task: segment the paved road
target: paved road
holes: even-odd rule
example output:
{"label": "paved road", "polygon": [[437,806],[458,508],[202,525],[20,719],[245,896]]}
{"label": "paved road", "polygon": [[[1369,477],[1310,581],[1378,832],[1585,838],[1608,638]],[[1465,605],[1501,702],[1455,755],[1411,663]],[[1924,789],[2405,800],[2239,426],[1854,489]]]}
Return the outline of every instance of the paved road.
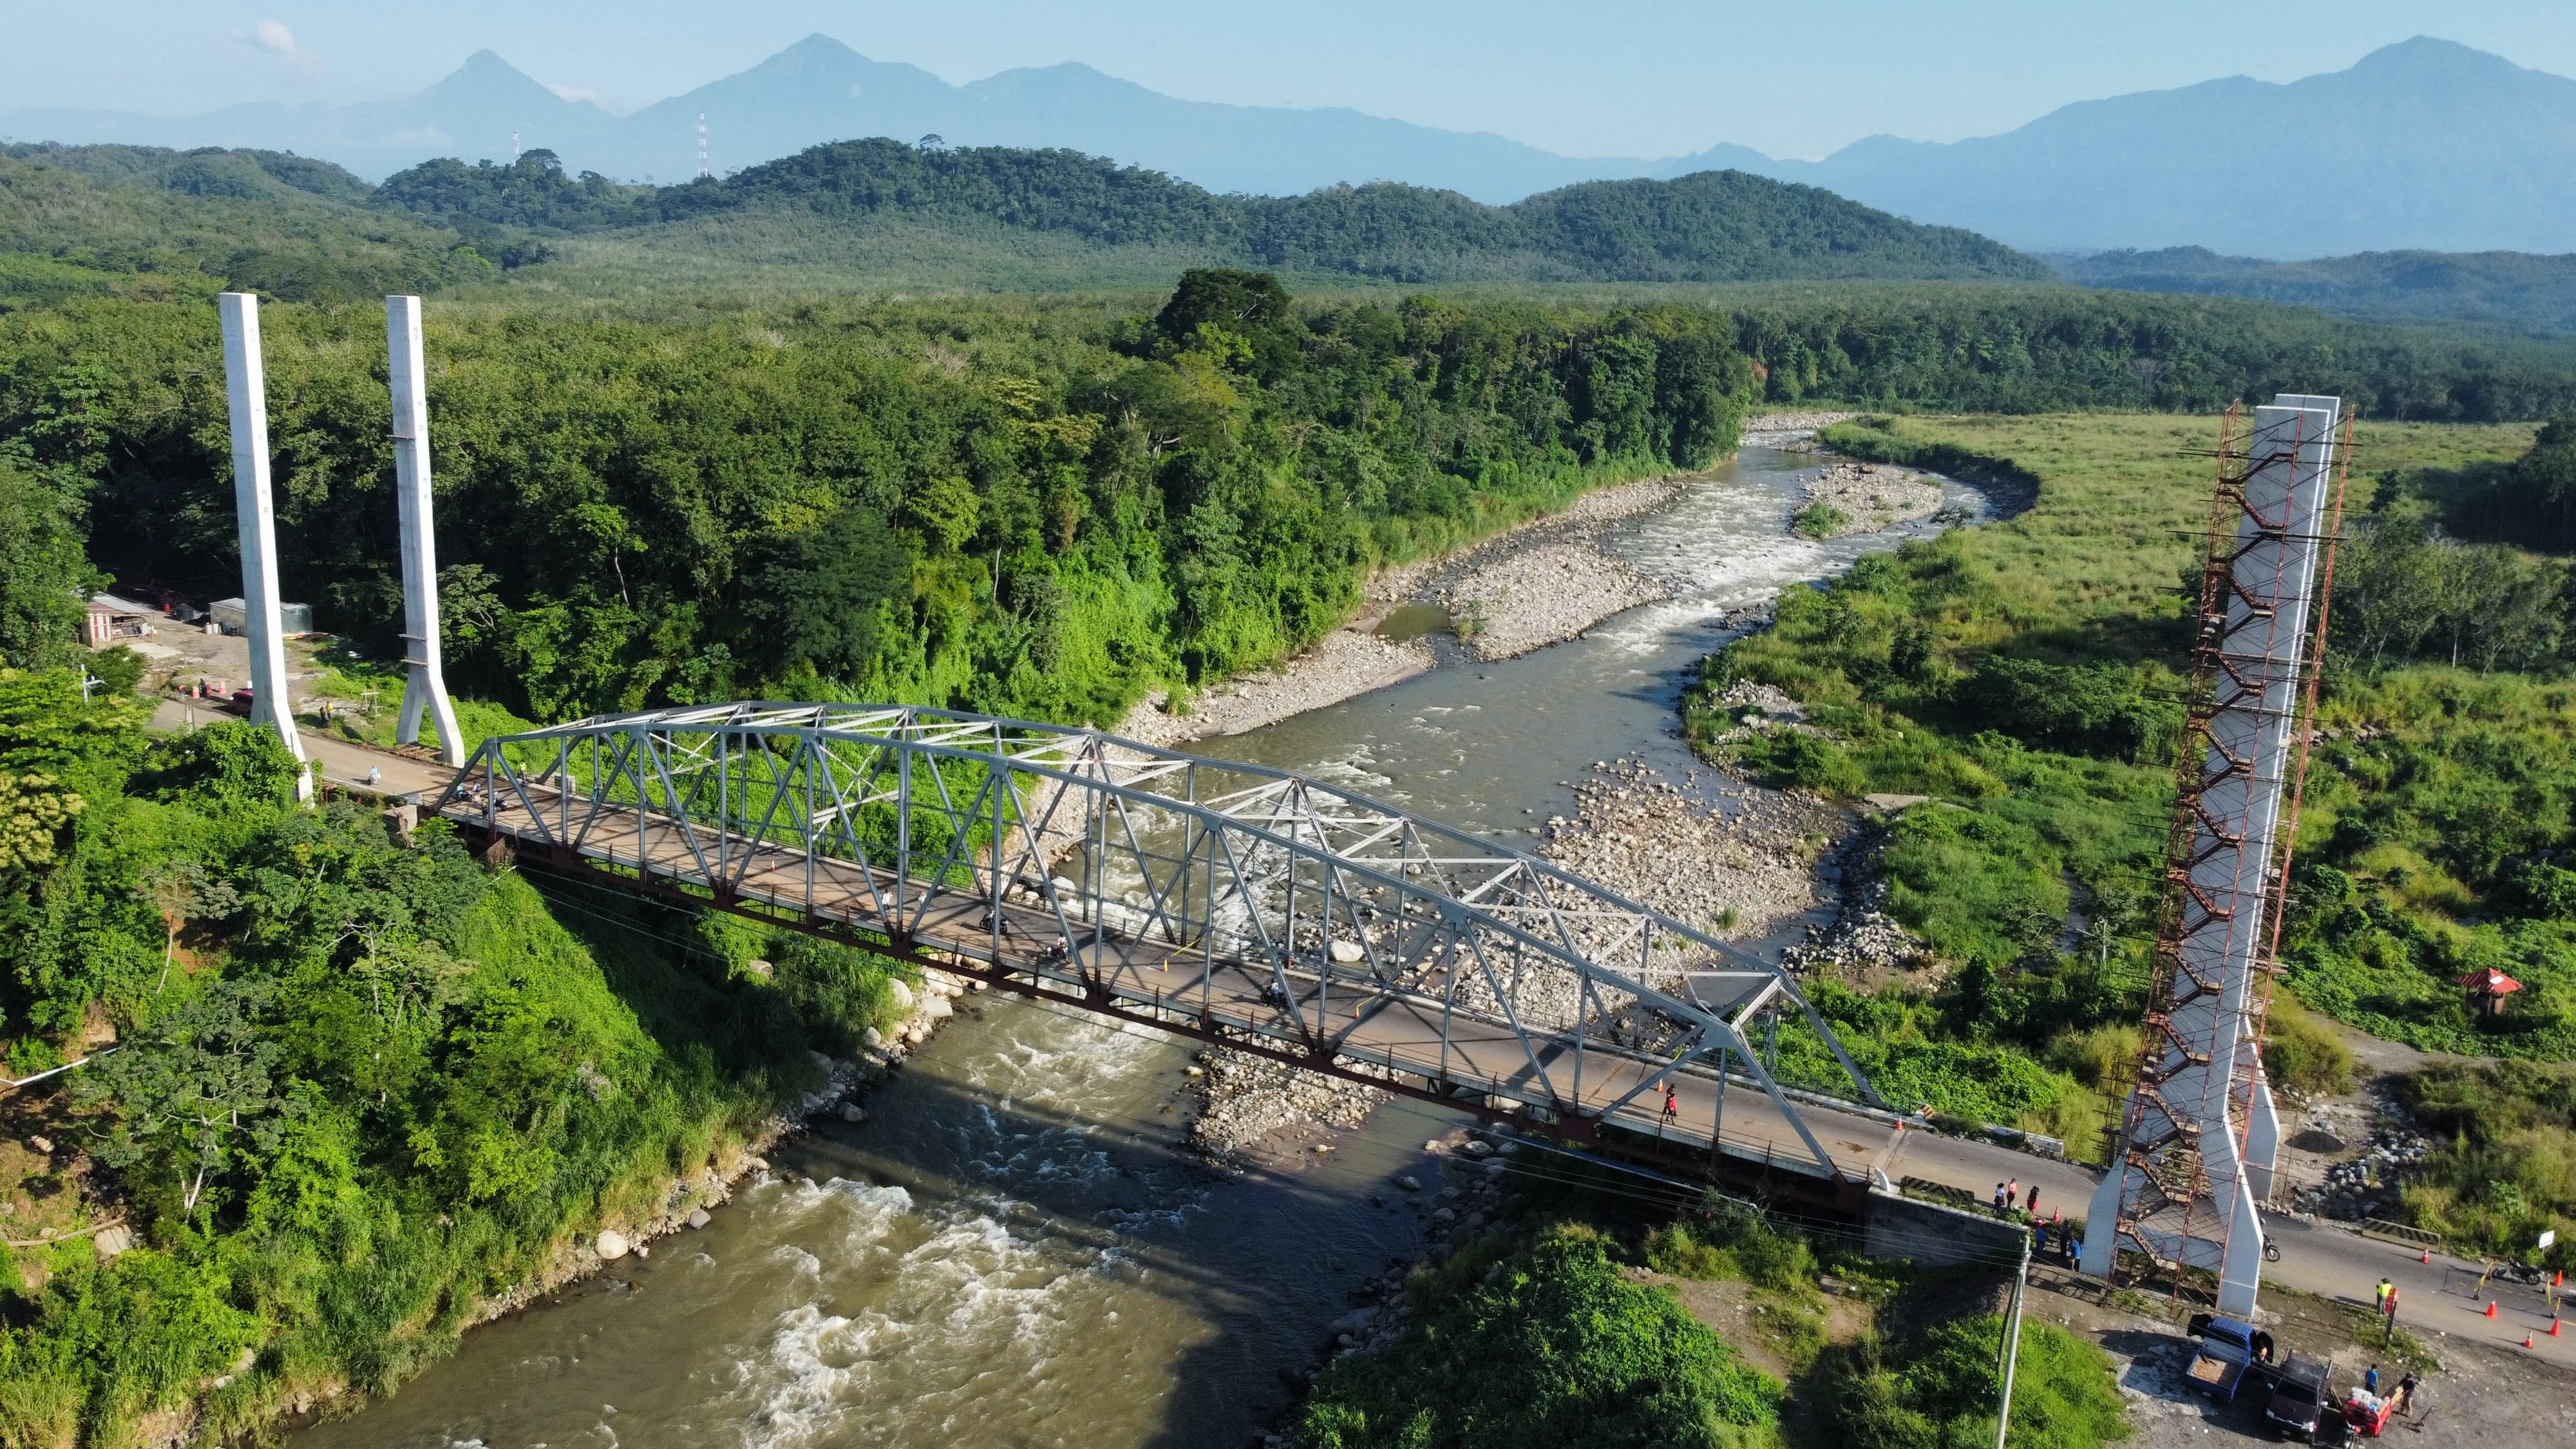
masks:
{"label": "paved road", "polygon": [[[2281,1260],[2264,1266],[2264,1282],[2363,1308],[2373,1305],[2375,1283],[2384,1275],[2399,1289],[2399,1325],[2440,1353],[2440,1334],[2518,1350],[2525,1333],[2533,1334],[2533,1356],[2565,1368],[2576,1368],[2576,1309],[2559,1339],[2547,1337],[2551,1316],[2536,1290],[2506,1284],[2480,1298],[2472,1296],[2479,1265],[2436,1252],[2427,1264],[2416,1250],[2355,1233],[2340,1225],[2266,1213],[2263,1224],[2281,1248]],[[2040,1159],[1993,1144],[1909,1131],[1887,1170],[1892,1179],[1910,1175],[1968,1189],[1985,1201],[1996,1182],[2017,1178],[2025,1186],[2040,1185],[2042,1212],[2061,1210],[2081,1216],[2100,1175],[2097,1170]],[[1807,1119],[1821,1135],[1836,1121],[1856,1125],[1867,1120],[1810,1108]],[[2482,1315],[2490,1297],[2498,1303],[2498,1318],[2489,1321]]]}
{"label": "paved road", "polygon": [[[443,789],[454,773],[445,767],[347,741],[311,727],[298,731],[308,755],[321,763],[323,779],[338,785],[396,795]],[[216,719],[234,719],[238,716],[208,707],[204,702],[164,699],[156,707],[150,727],[172,734]],[[378,783],[369,786],[366,779],[371,768],[381,773]]]}

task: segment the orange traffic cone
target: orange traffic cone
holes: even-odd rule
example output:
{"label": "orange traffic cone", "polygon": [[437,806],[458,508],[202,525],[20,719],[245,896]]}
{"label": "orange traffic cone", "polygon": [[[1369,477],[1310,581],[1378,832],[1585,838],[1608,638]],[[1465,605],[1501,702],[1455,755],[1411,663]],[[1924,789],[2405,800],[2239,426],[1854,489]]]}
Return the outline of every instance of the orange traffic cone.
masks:
{"label": "orange traffic cone", "polygon": [[2498,1315],[2495,1301],[2489,1300],[2485,1309],[2484,1316],[2490,1319],[2495,1319]]}
{"label": "orange traffic cone", "polygon": [[2430,1260],[2429,1248],[2424,1248],[2421,1252],[2419,1261],[2424,1264],[2429,1264]]}
{"label": "orange traffic cone", "polygon": [[2561,1321],[2554,1317],[2548,1331],[2548,1335],[2554,1338],[2561,1336]]}
{"label": "orange traffic cone", "polygon": [[2526,1337],[2522,1345],[2525,1349],[2530,1349],[2534,1347],[2534,1342],[2533,1335],[2527,1331]]}

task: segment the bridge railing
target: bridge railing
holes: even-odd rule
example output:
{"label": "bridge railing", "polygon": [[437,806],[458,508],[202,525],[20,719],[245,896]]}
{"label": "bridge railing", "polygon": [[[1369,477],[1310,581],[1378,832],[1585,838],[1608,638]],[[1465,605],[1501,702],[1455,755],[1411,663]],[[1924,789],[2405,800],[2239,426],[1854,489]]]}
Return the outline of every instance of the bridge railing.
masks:
{"label": "bridge railing", "polygon": [[1832,1162],[1781,1093],[1745,1031],[1760,1013],[1796,1012],[1827,1046],[1859,1099],[1884,1105],[1787,973],[1533,856],[1287,771],[1203,759],[1086,730],[922,708],[746,703],[603,717],[486,741],[437,803],[438,811],[582,863],[638,874],[736,909],[748,905],[838,923],[896,946],[927,946],[1074,983],[1091,995],[1164,997],[1178,969],[1210,1013],[1226,993],[1256,992],[1250,1028],[1327,1056],[1413,1029],[1438,1032],[1435,1073],[1476,1078],[1554,1113],[1613,1121],[1680,1078],[1749,1070],[1828,1173]]}

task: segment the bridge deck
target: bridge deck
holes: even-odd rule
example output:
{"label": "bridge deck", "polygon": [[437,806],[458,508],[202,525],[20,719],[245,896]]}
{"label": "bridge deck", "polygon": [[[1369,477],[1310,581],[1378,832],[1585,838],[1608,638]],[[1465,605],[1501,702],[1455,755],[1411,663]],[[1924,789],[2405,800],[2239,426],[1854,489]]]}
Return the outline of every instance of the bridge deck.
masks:
{"label": "bridge deck", "polygon": [[695,825],[694,841],[667,818],[531,784],[507,799],[453,801],[449,816],[509,836],[519,850],[553,863],[672,883],[704,898],[695,881],[740,871],[730,908],[810,926],[895,953],[937,952],[974,974],[1129,1017],[1208,1031],[1230,1029],[1277,1053],[1346,1070],[1383,1069],[1401,1086],[1450,1098],[1460,1093],[1613,1125],[1660,1144],[1659,1157],[1716,1150],[1769,1170],[1831,1180],[1865,1176],[1868,1160],[1888,1131],[1866,1118],[1839,1114],[1826,1152],[1847,1156],[1826,1174],[1803,1148],[1797,1132],[1759,1086],[1740,1076],[1728,1087],[1713,1073],[1673,1073],[1674,1113],[1666,1118],[1661,1085],[1620,1102],[1658,1069],[1649,1060],[1537,1035],[1531,1048],[1505,1023],[1444,1006],[1447,972],[1436,967],[1393,990],[1360,967],[1339,967],[1316,952],[1293,956],[1283,1000],[1268,961],[1221,954],[1205,940],[1175,943],[1006,899],[996,920],[987,897],[947,887],[922,900],[927,883],[859,862],[748,841]]}

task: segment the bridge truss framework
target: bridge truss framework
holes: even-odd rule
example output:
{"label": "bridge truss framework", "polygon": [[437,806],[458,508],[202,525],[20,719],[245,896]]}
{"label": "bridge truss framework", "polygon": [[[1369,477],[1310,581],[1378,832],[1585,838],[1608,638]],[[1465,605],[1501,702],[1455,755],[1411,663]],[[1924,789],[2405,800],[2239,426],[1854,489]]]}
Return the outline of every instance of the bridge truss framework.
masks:
{"label": "bridge truss framework", "polygon": [[1820,1143],[1747,1035],[1759,1018],[1801,1015],[1864,1103],[1886,1107],[1786,972],[1530,855],[1290,772],[1192,757],[1092,731],[916,707],[741,703],[602,717],[484,742],[433,808],[524,855],[908,959],[968,970],[1006,988],[1221,1040],[1285,1060],[1590,1138],[1607,1125],[1666,1140],[1684,1118],[1664,1109],[1683,1090],[1717,1105],[1703,1141],[1711,1163],[1753,1155],[1725,1133],[1726,1079],[1760,1088],[1812,1159],[1776,1159],[1761,1141],[1762,1165],[1838,1190],[1855,1184]]}

